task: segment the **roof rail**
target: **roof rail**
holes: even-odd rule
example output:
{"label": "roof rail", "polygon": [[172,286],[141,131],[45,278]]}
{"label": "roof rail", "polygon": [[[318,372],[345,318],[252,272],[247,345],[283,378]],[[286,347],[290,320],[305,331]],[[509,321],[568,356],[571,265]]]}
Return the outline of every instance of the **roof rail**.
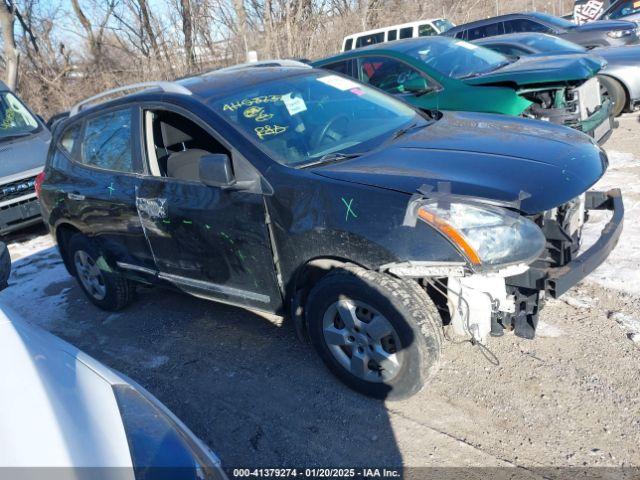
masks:
{"label": "roof rail", "polygon": [[247,68],[268,67],[277,67],[300,68],[313,68],[308,64],[297,60],[287,59],[275,59],[271,60],[265,60],[254,62],[249,62],[213,70],[202,73],[201,76],[206,76],[215,74],[221,72],[226,72],[239,70]]}
{"label": "roof rail", "polygon": [[127,85],[108,90],[88,98],[76,104],[71,108],[69,116],[73,116],[80,112],[83,106],[105,97],[121,92],[140,89],[159,89],[164,92],[181,94],[186,95],[192,95],[192,92],[187,88],[177,83],[168,81],[151,81],[149,82],[144,82]]}

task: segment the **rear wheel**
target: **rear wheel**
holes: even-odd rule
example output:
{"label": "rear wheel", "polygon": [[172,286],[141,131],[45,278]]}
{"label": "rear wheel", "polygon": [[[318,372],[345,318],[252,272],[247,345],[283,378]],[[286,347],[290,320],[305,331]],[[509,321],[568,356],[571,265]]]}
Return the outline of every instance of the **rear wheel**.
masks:
{"label": "rear wheel", "polygon": [[418,392],[428,381],[437,369],[442,345],[442,329],[439,314],[424,290],[414,281],[403,281],[387,275],[355,267],[337,270],[321,279],[311,291],[306,307],[310,338],[314,347],[329,369],[348,386],[366,395],[378,398],[399,399],[406,398]]}
{"label": "rear wheel", "polygon": [[615,79],[607,76],[602,75],[598,77],[603,90],[603,94],[605,97],[610,99],[613,104],[612,113],[614,117],[621,115],[627,104],[627,97],[626,92],[622,84]]}
{"label": "rear wheel", "polygon": [[73,268],[73,272],[82,289],[91,302],[104,310],[113,311],[119,310],[130,304],[133,299],[135,288],[134,284],[113,271],[109,268],[94,242],[81,234],[76,234],[70,238],[65,252]]}

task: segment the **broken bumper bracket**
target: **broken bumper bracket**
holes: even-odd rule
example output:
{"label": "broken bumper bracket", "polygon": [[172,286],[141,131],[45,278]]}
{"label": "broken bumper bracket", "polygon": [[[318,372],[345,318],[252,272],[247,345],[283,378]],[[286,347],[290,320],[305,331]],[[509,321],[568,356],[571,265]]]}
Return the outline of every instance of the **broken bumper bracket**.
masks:
{"label": "broken bumper bracket", "polygon": [[620,189],[613,189],[606,192],[600,192],[594,191],[586,193],[585,206],[586,210],[610,210],[614,214],[602,231],[599,239],[588,249],[576,258],[562,267],[546,268],[533,267],[523,274],[507,279],[507,284],[513,286],[544,290],[553,298],[557,298],[586,277],[605,261],[608,256],[617,244],[623,228],[624,208]]}

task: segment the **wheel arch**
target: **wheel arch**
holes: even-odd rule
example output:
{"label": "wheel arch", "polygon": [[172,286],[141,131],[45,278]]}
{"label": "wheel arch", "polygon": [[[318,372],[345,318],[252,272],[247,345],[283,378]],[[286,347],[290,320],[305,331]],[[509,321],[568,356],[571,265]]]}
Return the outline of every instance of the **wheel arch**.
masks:
{"label": "wheel arch", "polygon": [[55,226],[53,234],[57,244],[59,252],[61,256],[66,269],[70,275],[75,276],[75,269],[72,261],[68,257],[66,249],[68,242],[72,236],[78,233],[82,233],[81,230],[70,222],[60,222]]}
{"label": "wheel arch", "polygon": [[623,112],[630,109],[631,96],[629,87],[626,83],[621,77],[613,75],[607,72],[602,72],[597,75],[600,76],[606,77],[620,84],[624,91],[625,95],[625,103],[623,108]]}

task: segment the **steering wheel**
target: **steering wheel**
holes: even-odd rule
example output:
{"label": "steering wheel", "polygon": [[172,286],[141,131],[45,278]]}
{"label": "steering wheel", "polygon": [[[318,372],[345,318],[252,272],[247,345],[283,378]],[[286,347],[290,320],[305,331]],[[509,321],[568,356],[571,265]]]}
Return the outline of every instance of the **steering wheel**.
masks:
{"label": "steering wheel", "polygon": [[342,113],[336,115],[330,119],[320,128],[314,133],[313,138],[311,144],[314,149],[320,146],[322,142],[326,137],[330,138],[334,140],[338,140],[343,137],[336,132],[331,130],[331,128],[339,119],[345,119],[348,123],[349,118],[346,114]]}

